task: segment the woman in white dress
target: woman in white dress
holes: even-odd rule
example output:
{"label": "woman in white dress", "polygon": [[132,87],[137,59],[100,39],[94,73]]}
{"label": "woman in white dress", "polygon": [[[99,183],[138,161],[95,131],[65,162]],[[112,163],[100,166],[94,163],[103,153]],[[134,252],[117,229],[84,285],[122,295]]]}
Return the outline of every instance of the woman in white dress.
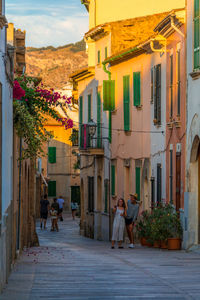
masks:
{"label": "woman in white dress", "polygon": [[118,248],[123,248],[122,244],[123,240],[125,224],[126,208],[125,202],[123,198],[120,198],[118,201],[117,206],[115,206],[114,210],[115,216],[113,224],[112,244],[111,248],[114,249],[115,241],[118,241]]}

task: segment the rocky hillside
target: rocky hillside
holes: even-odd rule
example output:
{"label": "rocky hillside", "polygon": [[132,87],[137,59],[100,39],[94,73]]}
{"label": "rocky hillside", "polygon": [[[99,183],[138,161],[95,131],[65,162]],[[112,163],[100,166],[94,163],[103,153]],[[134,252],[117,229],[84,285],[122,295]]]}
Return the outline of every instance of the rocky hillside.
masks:
{"label": "rocky hillside", "polygon": [[27,48],[26,55],[26,73],[31,76],[36,76],[41,77],[43,82],[45,86],[54,88],[58,89],[62,89],[67,83],[69,74],[70,74],[76,70],[81,68],[87,65],[87,55],[85,51],[85,43],[83,40],[74,44],[70,44],[56,48],[52,47],[52,46],[40,48]]}

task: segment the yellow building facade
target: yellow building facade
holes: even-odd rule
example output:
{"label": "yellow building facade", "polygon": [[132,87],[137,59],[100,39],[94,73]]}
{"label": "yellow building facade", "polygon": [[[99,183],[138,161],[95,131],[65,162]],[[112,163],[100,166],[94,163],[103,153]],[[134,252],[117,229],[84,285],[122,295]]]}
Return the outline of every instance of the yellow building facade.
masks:
{"label": "yellow building facade", "polygon": [[168,11],[172,9],[183,8],[185,7],[185,0],[170,0],[166,1],[154,0],[122,0],[124,1],[118,0],[82,0],[89,12],[89,29],[105,23],[110,22],[132,18],[148,15],[155,14]]}
{"label": "yellow building facade", "polygon": [[[41,160],[42,171],[44,176],[48,181],[48,196],[50,201],[52,202],[54,197],[62,196],[65,201],[64,206],[65,210],[69,211],[71,207],[71,200],[75,200],[79,203],[80,193],[80,172],[78,166],[78,158],[77,153],[78,147],[78,132],[76,127],[77,125],[76,121],[74,123],[74,128],[66,130],[63,125],[59,122],[55,120],[50,117],[48,117],[45,125],[45,129],[53,135],[53,136],[44,147],[44,151],[48,154],[46,157],[42,157]],[[71,115],[70,117],[74,120],[77,120],[78,112],[77,108],[71,108]],[[72,142],[71,137],[72,134],[77,137],[77,139]]]}

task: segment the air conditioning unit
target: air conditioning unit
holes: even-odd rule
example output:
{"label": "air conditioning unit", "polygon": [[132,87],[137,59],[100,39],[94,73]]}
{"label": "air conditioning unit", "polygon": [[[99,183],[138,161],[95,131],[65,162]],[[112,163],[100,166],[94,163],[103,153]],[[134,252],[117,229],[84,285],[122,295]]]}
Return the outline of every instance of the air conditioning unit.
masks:
{"label": "air conditioning unit", "polygon": [[176,151],[177,153],[181,153],[181,143],[177,143],[176,146]]}
{"label": "air conditioning unit", "polygon": [[130,159],[124,159],[124,167],[130,167]]}

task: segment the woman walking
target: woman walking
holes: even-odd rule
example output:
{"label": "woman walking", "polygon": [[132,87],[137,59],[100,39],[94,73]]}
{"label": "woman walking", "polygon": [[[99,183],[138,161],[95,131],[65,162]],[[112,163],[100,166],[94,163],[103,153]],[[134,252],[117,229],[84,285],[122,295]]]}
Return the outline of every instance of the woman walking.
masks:
{"label": "woman walking", "polygon": [[114,210],[115,216],[113,224],[113,231],[112,240],[112,244],[111,248],[114,249],[115,241],[118,241],[118,248],[122,249],[123,248],[122,244],[124,233],[125,224],[126,208],[125,202],[123,198],[120,198],[118,201],[117,206],[115,206]]}

